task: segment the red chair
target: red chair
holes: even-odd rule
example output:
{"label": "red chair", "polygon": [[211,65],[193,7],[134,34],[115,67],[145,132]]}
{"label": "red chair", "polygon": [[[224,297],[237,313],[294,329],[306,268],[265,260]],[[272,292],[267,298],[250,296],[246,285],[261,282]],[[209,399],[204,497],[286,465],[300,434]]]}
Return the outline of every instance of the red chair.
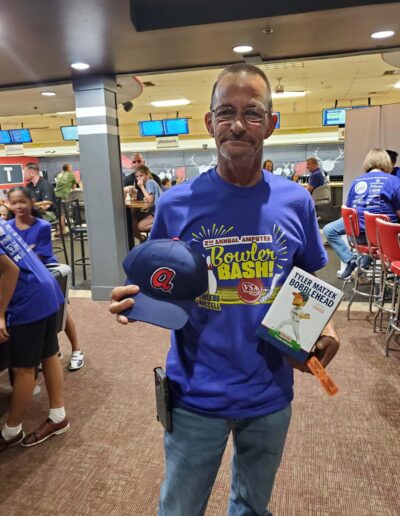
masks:
{"label": "red chair", "polygon": [[[353,293],[349,301],[347,309],[347,318],[350,319],[350,309],[356,295],[369,298],[369,309],[372,313],[372,305],[373,301],[377,296],[374,291],[374,281],[371,280],[368,293],[359,289],[360,277],[361,273],[371,275],[371,272],[363,269],[360,264],[361,257],[370,257],[369,245],[358,243],[358,240],[363,236],[360,231],[358,216],[356,209],[345,206],[342,206],[341,210],[346,234],[349,245],[352,250],[354,250],[357,256],[357,267],[355,277],[355,282],[352,291]],[[346,285],[349,280],[345,280],[344,286]]]}
{"label": "red chair", "polygon": [[385,348],[386,356],[388,356],[390,349],[390,341],[395,332],[400,332],[400,298],[399,294],[400,290],[400,224],[393,223],[378,219],[376,222],[379,248],[380,252],[382,265],[387,271],[393,273],[393,288],[392,301],[388,326],[386,331]]}
{"label": "red chair", "polygon": [[380,314],[380,331],[382,331],[383,317],[383,313],[388,311],[384,306],[388,287],[391,289],[393,285],[389,277],[386,273],[385,267],[381,265],[377,233],[377,219],[384,220],[389,222],[390,220],[388,216],[383,214],[377,214],[366,211],[364,213],[365,227],[365,234],[369,251],[369,255],[372,260],[372,271],[373,293],[376,293],[374,306],[379,308],[374,317],[374,333],[376,330],[376,326],[377,320]]}

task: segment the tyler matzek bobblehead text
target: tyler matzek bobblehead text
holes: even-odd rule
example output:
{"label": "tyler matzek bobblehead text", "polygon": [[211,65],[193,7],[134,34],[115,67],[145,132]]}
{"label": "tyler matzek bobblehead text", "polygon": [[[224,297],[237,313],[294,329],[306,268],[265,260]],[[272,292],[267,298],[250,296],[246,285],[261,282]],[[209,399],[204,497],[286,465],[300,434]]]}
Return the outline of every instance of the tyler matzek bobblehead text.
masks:
{"label": "tyler matzek bobblehead text", "polygon": [[328,307],[332,307],[335,303],[337,299],[337,294],[333,291],[325,286],[320,284],[317,280],[314,281],[309,278],[296,271],[294,277],[289,281],[289,286],[294,288],[306,294],[311,298],[315,299],[320,303]]}

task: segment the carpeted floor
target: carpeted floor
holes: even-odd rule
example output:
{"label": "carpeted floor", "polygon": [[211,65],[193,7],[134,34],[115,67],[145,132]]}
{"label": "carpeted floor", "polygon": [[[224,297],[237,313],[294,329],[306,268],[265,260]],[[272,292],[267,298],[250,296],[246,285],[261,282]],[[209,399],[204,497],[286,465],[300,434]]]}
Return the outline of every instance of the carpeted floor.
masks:
{"label": "carpeted floor", "polygon": [[[67,406],[72,430],[31,449],[14,448],[0,454],[0,515],[105,515],[156,515],[158,493],[163,473],[162,428],[155,420],[152,372],[153,367],[163,364],[168,347],[168,332],[140,323],[124,327],[117,324],[107,310],[107,304],[83,299],[71,299],[71,311],[77,323],[87,359],[84,369],[73,373],[65,372]],[[296,397],[293,406],[293,417],[283,460],[276,483],[271,508],[275,516],[330,515],[356,516],[400,514],[399,458],[400,452],[400,352],[393,352],[388,359],[383,354],[383,337],[373,335],[368,313],[356,312],[352,321],[346,322],[344,312],[338,312],[335,318],[342,340],[342,348],[329,370],[341,388],[339,394],[331,400],[312,376],[296,374]],[[229,465],[231,450],[229,446],[208,506],[207,516],[225,515],[229,487]],[[25,430],[30,430],[47,415],[46,395],[44,390],[35,397],[25,423]],[[0,422],[3,422],[9,400],[5,373],[0,375]],[[63,335],[60,343],[65,355],[64,366],[68,360],[68,343]]]}

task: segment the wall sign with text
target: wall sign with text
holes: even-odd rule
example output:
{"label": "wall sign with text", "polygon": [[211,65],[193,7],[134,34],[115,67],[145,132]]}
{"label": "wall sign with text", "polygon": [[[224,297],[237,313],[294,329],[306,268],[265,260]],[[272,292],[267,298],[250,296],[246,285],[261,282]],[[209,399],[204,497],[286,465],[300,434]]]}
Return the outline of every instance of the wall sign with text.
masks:
{"label": "wall sign with text", "polygon": [[16,186],[23,185],[24,181],[23,180],[23,168],[21,164],[10,164],[0,164],[0,189],[10,189]]}

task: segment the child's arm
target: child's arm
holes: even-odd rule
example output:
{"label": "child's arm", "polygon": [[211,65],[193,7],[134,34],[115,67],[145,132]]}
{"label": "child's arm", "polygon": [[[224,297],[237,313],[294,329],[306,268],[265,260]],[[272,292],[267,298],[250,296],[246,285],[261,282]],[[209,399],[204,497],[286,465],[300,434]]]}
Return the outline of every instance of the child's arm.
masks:
{"label": "child's arm", "polygon": [[9,335],[7,331],[5,317],[5,313],[8,306],[14,293],[18,279],[19,273],[19,269],[9,257],[2,253],[0,256],[0,343],[6,342],[9,339]]}

